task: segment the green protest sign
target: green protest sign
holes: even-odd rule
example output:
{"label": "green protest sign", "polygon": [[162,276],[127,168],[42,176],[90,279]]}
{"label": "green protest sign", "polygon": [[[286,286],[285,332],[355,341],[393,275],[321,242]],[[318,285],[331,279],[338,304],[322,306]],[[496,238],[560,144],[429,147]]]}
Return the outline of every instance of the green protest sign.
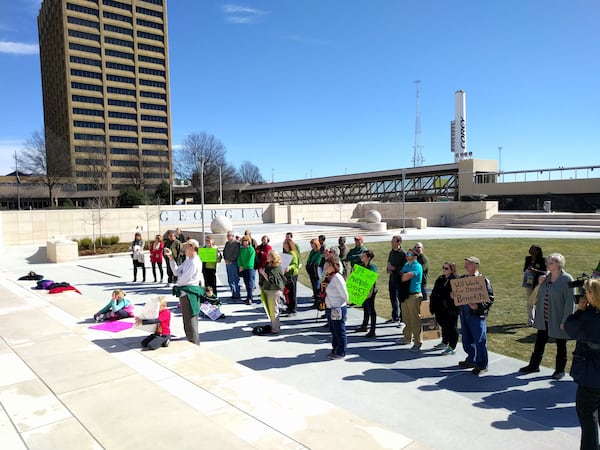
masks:
{"label": "green protest sign", "polygon": [[350,277],[347,279],[346,284],[349,295],[349,302],[361,306],[367,298],[370,291],[378,278],[379,274],[363,267],[364,266],[355,265]]}
{"label": "green protest sign", "polygon": [[199,248],[198,250],[198,254],[202,262],[207,263],[217,262],[217,248],[213,247],[211,248]]}

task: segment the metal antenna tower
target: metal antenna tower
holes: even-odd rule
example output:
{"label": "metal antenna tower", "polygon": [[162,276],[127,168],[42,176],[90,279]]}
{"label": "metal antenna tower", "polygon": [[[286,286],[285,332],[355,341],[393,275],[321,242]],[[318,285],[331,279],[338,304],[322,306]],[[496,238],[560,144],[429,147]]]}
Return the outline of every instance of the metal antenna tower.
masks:
{"label": "metal antenna tower", "polygon": [[420,112],[420,100],[419,85],[422,80],[415,80],[416,88],[416,111],[415,128],[414,151],[412,160],[413,164],[413,167],[422,166],[424,161],[424,159],[421,150],[423,148],[420,144],[421,133]]}

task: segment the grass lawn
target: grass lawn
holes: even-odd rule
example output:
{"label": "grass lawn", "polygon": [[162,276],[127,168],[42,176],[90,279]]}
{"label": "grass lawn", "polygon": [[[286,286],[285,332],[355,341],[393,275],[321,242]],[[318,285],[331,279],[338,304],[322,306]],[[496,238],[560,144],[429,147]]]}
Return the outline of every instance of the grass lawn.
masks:
{"label": "grass lawn", "polygon": [[[530,246],[535,243],[541,246],[546,256],[554,252],[562,253],[566,259],[565,270],[575,278],[583,272],[590,274],[596,266],[600,257],[600,240],[572,239],[559,239],[495,238],[484,239],[423,240],[423,245],[430,262],[428,287],[431,289],[435,280],[441,273],[442,264],[446,261],[454,261],[460,274],[464,273],[463,266],[465,256],[475,255],[481,259],[480,272],[491,280],[495,295],[495,302],[491,309],[487,320],[488,332],[488,347],[490,351],[527,361],[532,353],[536,330],[525,325],[527,319],[524,294],[524,290],[521,286],[524,261]],[[387,257],[391,247],[389,242],[365,242],[365,246],[375,253],[374,263],[378,266],[380,273],[379,289],[376,300],[376,309],[379,317],[387,319],[391,317],[391,309],[387,288],[388,276],[385,272]],[[553,368],[556,348],[552,340],[547,346],[542,365]],[[300,271],[299,281],[309,287],[310,283],[304,265]],[[575,341],[568,341],[569,366]],[[402,246],[405,250],[416,243],[410,240],[405,240]],[[307,261],[308,252],[302,255],[302,262]]]}

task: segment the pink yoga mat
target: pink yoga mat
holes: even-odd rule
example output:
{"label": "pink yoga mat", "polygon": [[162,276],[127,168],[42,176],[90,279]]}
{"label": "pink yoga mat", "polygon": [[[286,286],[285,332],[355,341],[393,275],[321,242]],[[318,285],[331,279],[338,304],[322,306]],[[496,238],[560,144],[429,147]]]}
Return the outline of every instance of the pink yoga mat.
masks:
{"label": "pink yoga mat", "polygon": [[88,327],[91,329],[106,331],[113,332],[119,332],[133,327],[133,322],[117,321],[107,321]]}

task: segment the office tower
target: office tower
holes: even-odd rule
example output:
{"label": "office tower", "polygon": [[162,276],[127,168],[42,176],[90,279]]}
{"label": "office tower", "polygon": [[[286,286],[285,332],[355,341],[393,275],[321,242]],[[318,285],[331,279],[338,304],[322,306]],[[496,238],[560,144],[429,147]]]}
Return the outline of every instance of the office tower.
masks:
{"label": "office tower", "polygon": [[48,169],[72,178],[78,191],[104,191],[115,192],[126,187],[153,190],[163,181],[171,181],[171,139],[167,17],[166,0],[43,0],[38,17],[38,23]]}

